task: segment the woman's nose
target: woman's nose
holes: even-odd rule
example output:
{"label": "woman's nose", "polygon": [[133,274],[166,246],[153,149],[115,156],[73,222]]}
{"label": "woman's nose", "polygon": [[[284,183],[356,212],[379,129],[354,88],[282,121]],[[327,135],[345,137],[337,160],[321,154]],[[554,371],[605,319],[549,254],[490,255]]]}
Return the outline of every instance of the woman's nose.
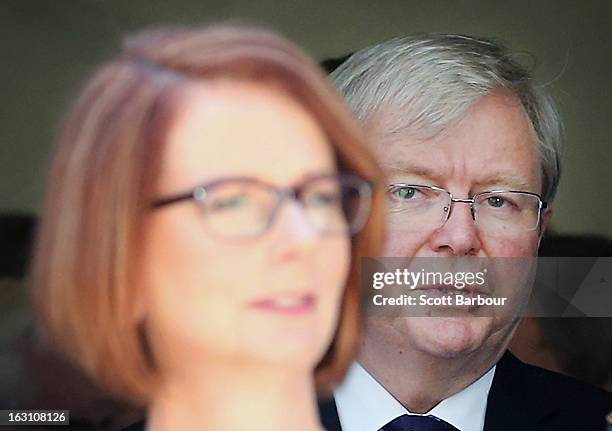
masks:
{"label": "woman's nose", "polygon": [[272,229],[276,234],[274,240],[278,242],[284,249],[306,250],[315,245],[321,234],[316,226],[308,216],[307,212],[303,205],[298,201],[290,199],[282,203],[279,209]]}

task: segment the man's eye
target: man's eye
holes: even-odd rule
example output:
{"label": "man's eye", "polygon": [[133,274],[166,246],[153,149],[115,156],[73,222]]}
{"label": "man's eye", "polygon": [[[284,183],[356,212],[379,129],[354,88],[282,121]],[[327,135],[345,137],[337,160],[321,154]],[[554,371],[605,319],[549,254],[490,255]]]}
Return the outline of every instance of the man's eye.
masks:
{"label": "man's eye", "polygon": [[505,203],[507,203],[507,200],[499,196],[493,196],[486,199],[489,206],[496,208],[500,208],[504,206]]}
{"label": "man's eye", "polygon": [[400,187],[393,191],[394,196],[398,197],[398,198],[406,200],[414,197],[416,193],[416,189],[412,187]]}

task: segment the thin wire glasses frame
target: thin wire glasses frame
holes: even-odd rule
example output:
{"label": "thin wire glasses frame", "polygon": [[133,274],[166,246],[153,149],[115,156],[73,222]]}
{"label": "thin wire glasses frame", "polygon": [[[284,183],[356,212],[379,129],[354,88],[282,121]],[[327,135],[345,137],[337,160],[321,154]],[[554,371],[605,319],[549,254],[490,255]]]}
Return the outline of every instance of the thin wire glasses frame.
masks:
{"label": "thin wire glasses frame", "polygon": [[[270,205],[265,207],[265,221],[260,224],[260,228],[248,233],[231,233],[213,232],[221,237],[246,239],[260,237],[270,228],[285,200],[295,200],[301,205],[306,214],[308,220],[315,225],[308,212],[307,204],[302,201],[312,185],[328,182],[330,184],[336,183],[341,189],[343,199],[345,194],[352,193],[358,200],[356,210],[348,216],[344,213],[346,218],[345,229],[341,230],[335,229],[328,230],[319,226],[314,226],[323,234],[332,234],[347,233],[351,235],[357,234],[366,224],[371,209],[373,184],[356,174],[350,173],[339,173],[337,174],[323,174],[310,177],[298,185],[291,187],[279,187],[256,178],[245,176],[230,177],[222,178],[197,186],[191,190],[155,200],[151,205],[151,209],[159,209],[182,201],[195,200],[203,209],[203,218],[207,217],[206,206],[215,193],[224,187],[237,186],[251,187],[270,199]],[[343,201],[342,211],[346,211]]]}
{"label": "thin wire glasses frame", "polygon": [[442,208],[445,215],[439,226],[444,225],[451,215],[454,203],[465,203],[470,205],[470,210],[473,222],[477,223],[476,216],[477,211],[475,205],[479,201],[479,197],[487,195],[504,194],[510,193],[530,196],[538,200],[537,208],[538,212],[537,221],[533,227],[525,230],[528,231],[534,230],[540,225],[542,212],[548,207],[548,203],[542,200],[542,197],[536,193],[518,190],[501,189],[489,190],[483,191],[475,194],[470,198],[454,198],[451,192],[440,187],[405,183],[393,183],[387,187],[389,194],[400,188],[406,188],[427,189],[448,195],[448,203]]}

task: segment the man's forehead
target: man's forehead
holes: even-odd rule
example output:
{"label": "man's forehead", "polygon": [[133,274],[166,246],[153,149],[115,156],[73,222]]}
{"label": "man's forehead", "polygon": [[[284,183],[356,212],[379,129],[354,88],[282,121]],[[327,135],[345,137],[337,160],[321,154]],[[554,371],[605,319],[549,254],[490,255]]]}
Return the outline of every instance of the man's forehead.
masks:
{"label": "man's forehead", "polygon": [[385,125],[387,118],[380,118],[373,131],[371,138],[380,162],[387,171],[388,175],[395,178],[408,175],[426,179],[441,185],[454,179],[469,181],[470,185],[483,186],[499,186],[520,190],[529,190],[539,187],[540,161],[534,134],[530,123],[521,106],[512,98],[504,94],[490,94],[473,105],[463,118],[432,136],[424,138],[411,130],[395,131],[387,131]]}

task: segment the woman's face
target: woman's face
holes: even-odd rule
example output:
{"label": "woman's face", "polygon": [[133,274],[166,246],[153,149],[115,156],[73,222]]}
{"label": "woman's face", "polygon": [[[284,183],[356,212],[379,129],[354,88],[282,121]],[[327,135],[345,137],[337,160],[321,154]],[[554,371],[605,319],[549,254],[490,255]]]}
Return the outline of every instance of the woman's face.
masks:
{"label": "woman's face", "polygon": [[[322,235],[310,222],[300,204],[293,200],[285,200],[268,230],[257,238],[237,240],[225,238],[212,231],[205,210],[195,200],[185,200],[152,211],[148,217],[141,272],[143,287],[139,303],[140,315],[146,318],[146,325],[157,361],[165,367],[185,366],[190,359],[198,362],[214,360],[245,362],[313,368],[329,346],[336,326],[341,297],[350,262],[350,240],[346,234]],[[180,105],[162,155],[162,168],[157,195],[161,198],[192,190],[198,185],[229,177],[250,177],[278,187],[292,187],[317,174],[336,172],[335,159],[327,137],[314,118],[286,93],[272,86],[250,82],[219,81],[192,85],[182,92]],[[224,205],[240,204],[230,200],[217,207],[215,215],[223,217]],[[215,227],[223,229],[223,222]]]}

